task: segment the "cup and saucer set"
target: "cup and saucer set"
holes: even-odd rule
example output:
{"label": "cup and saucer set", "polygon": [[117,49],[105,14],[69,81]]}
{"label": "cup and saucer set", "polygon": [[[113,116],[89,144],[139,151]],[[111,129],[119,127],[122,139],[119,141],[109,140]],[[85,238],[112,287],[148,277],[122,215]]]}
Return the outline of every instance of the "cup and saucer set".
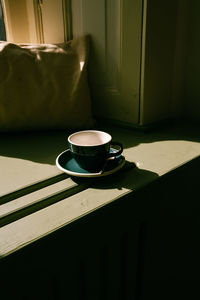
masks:
{"label": "cup and saucer set", "polygon": [[72,134],[68,137],[68,149],[59,154],[56,160],[56,166],[62,171],[66,173],[71,176],[82,177],[100,177],[110,175],[118,171],[124,166],[125,162],[125,158],[122,154],[123,150],[123,147],[121,143],[112,141],[112,136],[105,132],[97,130],[82,130],[84,131],[79,131]]}

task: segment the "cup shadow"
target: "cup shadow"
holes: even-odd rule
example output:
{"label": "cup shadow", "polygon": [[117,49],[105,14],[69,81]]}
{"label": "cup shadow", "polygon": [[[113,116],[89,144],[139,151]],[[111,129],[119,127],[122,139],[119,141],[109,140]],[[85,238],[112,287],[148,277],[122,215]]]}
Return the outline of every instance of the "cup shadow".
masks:
{"label": "cup shadow", "polygon": [[81,184],[86,184],[89,188],[109,190],[112,189],[117,189],[119,190],[126,189],[131,191],[136,190],[149,183],[153,181],[160,176],[156,173],[148,170],[138,168],[136,164],[132,162],[128,161],[126,161],[124,167],[123,165],[122,169],[115,173],[110,176],[91,178],[71,177],[72,180],[76,183],[80,185]]}

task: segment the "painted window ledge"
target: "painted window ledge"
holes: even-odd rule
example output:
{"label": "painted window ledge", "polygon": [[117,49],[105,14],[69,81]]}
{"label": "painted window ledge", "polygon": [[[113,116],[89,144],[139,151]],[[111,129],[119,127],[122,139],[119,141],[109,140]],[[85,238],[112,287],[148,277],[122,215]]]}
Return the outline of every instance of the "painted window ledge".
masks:
{"label": "painted window ledge", "polygon": [[102,128],[112,135],[114,140],[122,141],[124,148],[124,155],[126,159],[126,164],[120,172],[106,178],[88,180],[75,180],[60,172],[55,165],[55,159],[59,153],[66,149],[67,132],[21,134],[2,134],[1,140],[0,161],[1,168],[0,181],[1,185],[0,226],[0,256],[4,257],[29,244],[97,210],[122,197],[129,195],[142,188],[173,170],[198,157],[200,153],[199,134],[197,129],[186,126],[178,126],[165,128],[148,133],[143,133],[126,129],[120,129],[116,127]]}

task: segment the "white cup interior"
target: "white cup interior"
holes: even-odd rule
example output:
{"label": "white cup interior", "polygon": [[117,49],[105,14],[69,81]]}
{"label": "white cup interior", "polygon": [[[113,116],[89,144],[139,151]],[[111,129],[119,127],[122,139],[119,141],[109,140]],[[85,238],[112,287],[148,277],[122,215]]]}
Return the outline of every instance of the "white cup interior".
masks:
{"label": "white cup interior", "polygon": [[105,144],[111,141],[112,138],[110,134],[107,133],[102,131],[90,130],[84,130],[86,131],[81,131],[74,133],[68,137],[68,141],[72,144],[79,146],[96,146]]}

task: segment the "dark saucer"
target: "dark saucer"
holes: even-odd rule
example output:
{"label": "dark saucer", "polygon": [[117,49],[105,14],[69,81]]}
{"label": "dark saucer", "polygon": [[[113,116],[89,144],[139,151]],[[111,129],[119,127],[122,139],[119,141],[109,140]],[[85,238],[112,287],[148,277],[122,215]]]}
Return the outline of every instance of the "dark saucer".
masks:
{"label": "dark saucer", "polygon": [[[56,160],[56,164],[59,169],[64,172],[71,176],[84,177],[100,177],[109,175],[114,173],[121,169],[124,165],[125,164],[125,160],[124,156],[120,155],[112,159],[109,159],[106,164],[103,170],[100,170],[100,171],[96,173],[92,173],[82,168],[72,156],[70,151],[69,149],[59,154]],[[111,151],[115,152],[115,149],[111,149]]]}

